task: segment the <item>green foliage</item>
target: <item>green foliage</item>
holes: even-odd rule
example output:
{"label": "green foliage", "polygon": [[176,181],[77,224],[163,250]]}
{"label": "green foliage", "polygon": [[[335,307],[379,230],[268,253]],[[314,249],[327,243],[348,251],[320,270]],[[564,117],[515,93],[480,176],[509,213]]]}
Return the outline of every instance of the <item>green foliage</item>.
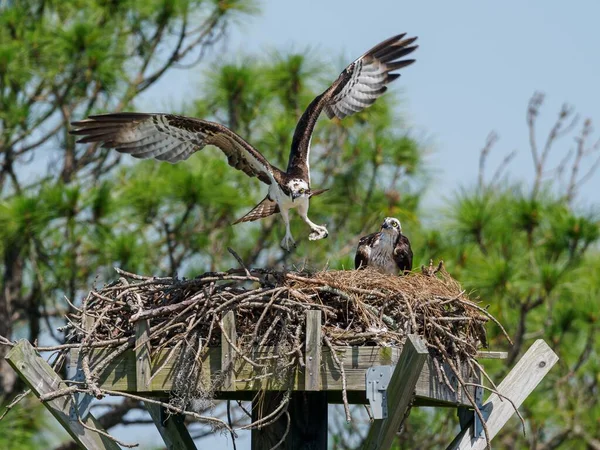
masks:
{"label": "green foliage", "polygon": [[[33,450],[43,448],[50,448],[51,441],[56,439],[55,432],[48,420],[49,415],[43,406],[36,400],[30,396],[24,401],[13,409],[0,423],[0,448],[4,449],[19,450]],[[39,433],[39,429],[46,429],[44,434]]]}

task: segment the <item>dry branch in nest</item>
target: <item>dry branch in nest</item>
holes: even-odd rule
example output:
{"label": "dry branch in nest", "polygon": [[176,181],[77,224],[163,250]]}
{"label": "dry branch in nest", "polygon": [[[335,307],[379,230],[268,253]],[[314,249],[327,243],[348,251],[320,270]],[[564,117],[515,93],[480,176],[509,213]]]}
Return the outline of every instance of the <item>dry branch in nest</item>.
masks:
{"label": "dry branch in nest", "polygon": [[[254,368],[254,377],[246,382],[277,382],[281,386],[304,362],[303,349],[307,310],[319,309],[323,315],[322,333],[325,346],[372,345],[401,347],[408,334],[419,334],[429,347],[439,379],[455,391],[441,367],[443,363],[450,367],[462,388],[469,384],[461,376],[460,367],[480,368],[475,358],[477,351],[487,345],[485,326],[490,319],[501,326],[485,309],[469,299],[459,284],[440,266],[423,268],[423,272],[400,277],[381,274],[372,270],[307,272],[283,272],[259,269],[206,273],[193,279],[144,277],[117,270],[121,277],[116,281],[87,295],[77,313],[70,317],[71,339],[62,349],[80,347],[86,383],[75,385],[55,394],[66,395],[82,390],[98,397],[106,393],[97,384],[98,377],[113,359],[135,346],[135,324],[141,320],[148,320],[150,347],[153,355],[164,355],[151,377],[156,376],[171,358],[178,358],[170,403],[164,405],[169,411],[186,414],[233,433],[230,426],[222,420],[194,414],[190,405],[208,405],[227,374],[201,384],[202,358],[210,347],[221,345],[223,316],[231,310],[236,314],[237,341],[231,343],[238,357]],[[286,414],[289,392],[274,412],[242,428],[265,426]],[[88,352],[93,347],[109,348],[103,359],[94,367],[89,367]],[[87,326],[85,316],[93,317],[93,326]],[[479,415],[475,401],[470,398]],[[260,351],[268,347],[269,353]]]}

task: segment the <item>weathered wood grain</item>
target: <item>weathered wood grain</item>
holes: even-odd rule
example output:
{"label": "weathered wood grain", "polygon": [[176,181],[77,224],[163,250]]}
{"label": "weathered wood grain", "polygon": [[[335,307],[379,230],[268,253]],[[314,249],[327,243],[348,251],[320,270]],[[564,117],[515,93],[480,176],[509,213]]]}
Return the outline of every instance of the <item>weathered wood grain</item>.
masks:
{"label": "weathered wood grain", "polygon": [[[515,366],[498,386],[497,392],[512,400],[516,407],[519,407],[556,363],[559,358],[545,342],[537,339]],[[514,409],[510,402],[502,399],[496,394],[492,393],[483,406],[483,412],[490,438],[493,439],[499,431],[515,413]],[[470,429],[462,431],[448,448],[448,450],[483,450],[486,446],[485,436],[473,438]]]}
{"label": "weathered wood grain", "polygon": [[226,391],[236,391],[235,375],[235,371],[230,369],[235,360],[235,351],[233,346],[237,344],[237,338],[235,318],[235,313],[232,311],[228,311],[222,319],[223,332],[227,337],[229,339],[221,338],[221,370],[224,375],[223,384],[221,390]]}
{"label": "weathered wood grain", "polygon": [[151,365],[150,354],[151,356],[151,348],[149,338],[150,323],[148,319],[137,321],[135,325],[136,338],[135,345],[136,378],[136,390],[139,392],[145,392],[150,389]]}
{"label": "weathered wood grain", "polygon": [[[361,402],[365,403],[365,371],[371,366],[396,364],[400,355],[401,347],[355,346],[353,347],[336,347],[335,351],[344,365],[349,394],[353,398],[352,392],[357,392]],[[454,406],[470,404],[449,368],[444,368],[456,392],[452,392],[438,378],[432,359],[428,357],[424,365],[416,385],[417,400],[420,405]],[[99,387],[119,391],[136,392],[136,369],[134,352],[128,351],[111,363],[98,380]],[[275,390],[286,389],[289,383],[284,384],[270,377],[256,381],[243,381],[257,375],[256,369],[246,362],[237,357],[234,371],[236,375],[235,391],[249,391],[261,389]],[[177,355],[171,358],[158,374],[154,374],[156,368],[160,366],[167,356],[166,350],[152,357],[151,365],[154,376],[149,385],[149,392],[162,393],[172,389],[174,373],[177,369]],[[341,374],[333,358],[329,349],[325,347],[321,349],[320,378],[319,389],[327,391],[334,396],[342,390]],[[206,386],[221,374],[222,347],[211,347],[203,356],[203,366],[198,383]],[[305,377],[303,371],[298,370],[291,381],[293,390],[305,390]],[[90,353],[90,365],[93,367],[105,353],[106,349],[92,349]],[[71,351],[71,362],[76,364],[78,349]],[[465,366],[463,373],[464,378],[475,380]],[[273,353],[268,349],[253,356],[266,356]]]}
{"label": "weathered wood grain", "polygon": [[[20,340],[5,357],[12,367],[32,390],[37,397],[57,390],[66,387],[59,376],[37,352],[27,340]],[[72,405],[71,396],[66,396],[42,403],[60,423],[80,447],[90,450],[119,450],[120,446],[110,439],[95,431],[85,428],[79,421],[70,419],[70,409]],[[89,414],[84,423],[94,429],[106,432],[92,414]]]}
{"label": "weathered wood grain", "polygon": [[95,317],[86,313],[84,310],[82,313],[82,327],[86,332],[90,332],[93,328],[95,323]]}
{"label": "weathered wood grain", "polygon": [[477,358],[486,359],[506,359],[508,356],[508,352],[498,351],[478,351],[476,356]]}
{"label": "weathered wood grain", "polygon": [[320,391],[321,360],[322,337],[321,330],[321,310],[311,310],[306,312],[306,322],[305,359],[305,384],[304,389],[307,391]]}
{"label": "weathered wood grain", "polygon": [[379,420],[375,420],[371,427],[363,448],[369,450],[385,450],[389,449],[404,417],[407,409],[415,396],[415,387],[429,354],[426,346],[422,339],[416,335],[409,335],[401,353],[387,388],[387,398],[388,418]]}

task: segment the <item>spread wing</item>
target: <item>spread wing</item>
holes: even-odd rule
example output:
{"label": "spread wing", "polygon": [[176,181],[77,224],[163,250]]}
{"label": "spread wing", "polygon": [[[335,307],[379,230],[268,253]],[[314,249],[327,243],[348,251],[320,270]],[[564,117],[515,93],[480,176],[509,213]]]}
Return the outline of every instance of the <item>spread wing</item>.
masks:
{"label": "spread wing", "polygon": [[369,264],[371,252],[374,243],[377,238],[379,233],[374,233],[367,235],[360,238],[355,256],[355,269],[364,268],[368,266]]}
{"label": "spread wing", "polygon": [[413,253],[411,247],[409,239],[405,236],[401,234],[398,239],[395,246],[393,254],[394,259],[401,273],[412,270],[413,257]]}
{"label": "spread wing", "polygon": [[385,40],[374,47],[352,63],[342,72],[334,83],[322,94],[313,100],[301,117],[295,130],[288,168],[290,174],[295,167],[298,175],[304,175],[304,179],[308,179],[308,165],[310,139],[317,120],[323,108],[329,118],[335,117],[342,119],[347,116],[363,110],[375,102],[387,89],[388,84],[399,77],[400,73],[391,73],[413,63],[415,59],[403,59],[419,46],[411,45],[416,41],[416,37],[404,39],[406,33]]}
{"label": "spread wing", "polygon": [[229,165],[251,176],[255,176],[265,183],[270,185],[273,178],[278,179],[281,175],[281,171],[269,163],[260,152],[227,127],[213,122],[178,115],[154,113],[116,113],[91,116],[87,119],[72,123],[73,129],[69,133],[83,137],[76,142],[81,143],[99,142],[105,148],[113,148],[122,153],[127,153],[137,158],[145,159],[152,158],[173,163],[189,158],[192,154],[208,145],[215,145],[226,155]]}
{"label": "spread wing", "polygon": [[336,117],[340,119],[360,111],[374,103],[387,89],[387,84],[398,78],[400,74],[391,72],[401,69],[413,63],[415,59],[402,59],[407,55],[416,50],[418,46],[412,45],[418,37],[404,39],[406,32],[388,39],[375,46],[347,67],[340,75],[336,81],[327,92],[332,92],[325,106],[325,112],[329,118]]}
{"label": "spread wing", "polygon": [[249,212],[241,218],[233,222],[234,225],[238,223],[245,222],[255,221],[279,212],[279,205],[274,201],[270,200],[267,196]]}

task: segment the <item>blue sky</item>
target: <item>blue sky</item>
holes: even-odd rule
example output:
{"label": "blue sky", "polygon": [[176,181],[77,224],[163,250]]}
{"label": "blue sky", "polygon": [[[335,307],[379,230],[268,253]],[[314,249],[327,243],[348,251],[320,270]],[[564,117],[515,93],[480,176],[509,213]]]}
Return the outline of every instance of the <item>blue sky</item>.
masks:
{"label": "blue sky", "polygon": [[[540,137],[548,130],[564,101],[574,106],[581,115],[600,124],[600,2],[543,0],[491,2],[468,0],[456,2],[304,0],[300,1],[263,0],[261,15],[246,21],[230,33],[226,48],[233,54],[276,49],[282,50],[311,48],[325,61],[343,66],[383,39],[403,31],[419,36],[416,64],[403,71],[403,76],[392,86],[404,101],[399,105],[417,135],[424,136],[431,153],[427,159],[433,170],[432,184],[425,205],[441,205],[444,198],[459,187],[476,183],[479,152],[489,132],[495,130],[501,137],[490,160],[493,167],[512,149],[520,152],[509,168],[512,179],[523,179],[532,173],[525,114],[528,100],[535,90],[544,91],[547,96],[540,120]],[[208,66],[204,65],[195,71],[173,71],[137,105],[149,110],[162,110],[188,98],[199,85],[200,71]],[[599,203],[600,175],[596,175],[583,189],[580,204]],[[555,162],[575,144],[569,136],[557,148]],[[214,449],[227,448],[227,438],[221,437],[202,444]],[[154,436],[154,430],[145,430],[143,435]],[[600,125],[593,136],[600,139]],[[246,448],[247,440],[237,448]],[[159,442],[157,435],[152,442]]]}
{"label": "blue sky", "polygon": [[[547,132],[563,103],[573,105],[581,115],[600,121],[600,29],[598,25],[600,3],[592,1],[567,2],[552,0],[485,2],[471,0],[458,2],[412,2],[390,1],[366,2],[335,0],[322,1],[314,0],[293,1],[263,0],[261,14],[244,22],[229,34],[226,50],[233,55],[273,50],[300,50],[311,48],[324,61],[343,67],[379,41],[400,32],[418,36],[417,63],[404,71],[402,77],[392,85],[402,100],[398,107],[404,112],[414,135],[422,138],[429,153],[427,160],[435,186],[427,195],[425,205],[439,206],[445,196],[460,187],[476,183],[479,152],[489,132],[495,130],[501,137],[490,158],[490,172],[513,149],[519,154],[510,166],[510,177],[522,180],[533,173],[524,113],[530,96],[537,90],[547,93],[540,121],[539,138]],[[171,108],[199,86],[206,64],[196,71],[174,71],[143,99],[141,107],[157,110]],[[597,203],[600,177],[596,176],[583,190],[580,204]],[[554,162],[575,145],[570,135],[556,147]],[[174,81],[176,89],[164,89]]]}

